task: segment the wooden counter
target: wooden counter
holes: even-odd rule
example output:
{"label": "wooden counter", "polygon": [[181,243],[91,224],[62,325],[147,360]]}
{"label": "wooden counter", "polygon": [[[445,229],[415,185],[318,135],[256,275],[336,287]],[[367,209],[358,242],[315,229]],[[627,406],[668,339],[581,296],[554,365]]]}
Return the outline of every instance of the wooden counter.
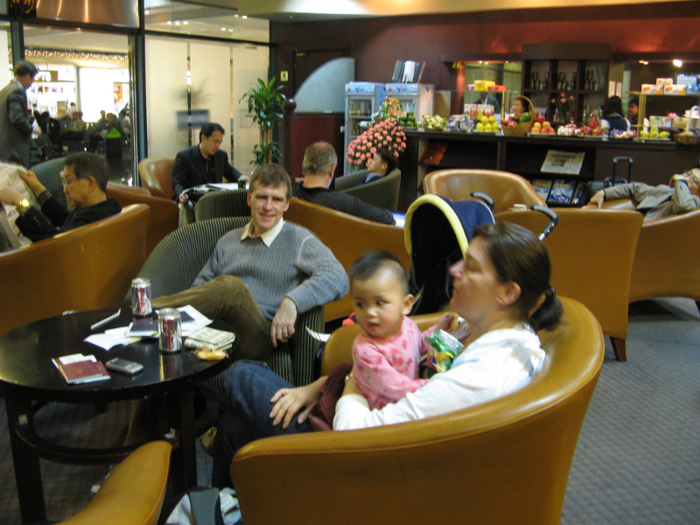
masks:
{"label": "wooden counter", "polygon": [[[680,173],[698,164],[700,146],[684,146],[671,141],[640,142],[620,140],[585,139],[550,136],[532,137],[517,137],[483,133],[424,131],[406,131],[407,147],[400,157],[400,168],[402,172],[402,182],[399,209],[405,211],[417,196],[423,177],[428,173],[439,169],[458,168],[502,170],[518,174],[530,180],[536,178],[553,179],[570,177],[539,172],[548,150],[585,153],[580,175],[575,179],[592,180],[601,180],[612,176],[614,156],[631,157],[634,161],[631,172],[631,180],[653,185],[667,184],[673,174]],[[430,141],[447,143],[447,148],[439,165],[425,164],[418,162]]]}

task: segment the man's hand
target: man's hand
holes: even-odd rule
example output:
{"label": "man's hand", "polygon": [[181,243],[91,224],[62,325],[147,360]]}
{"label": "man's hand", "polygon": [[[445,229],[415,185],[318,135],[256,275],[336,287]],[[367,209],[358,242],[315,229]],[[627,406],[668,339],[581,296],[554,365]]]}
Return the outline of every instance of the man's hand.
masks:
{"label": "man's hand", "polygon": [[179,202],[184,205],[186,205],[189,201],[188,196],[183,193],[179,195]]}
{"label": "man's hand", "polygon": [[602,208],[602,205],[605,200],[605,195],[603,190],[600,190],[594,194],[589,201],[589,204],[593,204],[597,206],[598,209]]}
{"label": "man's hand", "polygon": [[273,346],[277,349],[278,341],[287,342],[295,332],[294,327],[297,317],[297,306],[289,297],[285,297],[272,321],[271,336]]}
{"label": "man's hand", "polygon": [[16,206],[24,197],[23,195],[15,191],[8,188],[2,188],[0,191],[0,201],[4,204]]}
{"label": "man's hand", "polygon": [[275,404],[271,411],[270,416],[275,426],[282,422],[284,430],[288,427],[296,413],[303,407],[306,407],[299,415],[297,421],[300,424],[306,420],[311,409],[319,401],[319,394],[322,386],[325,382],[327,376],[323,376],[314,382],[306,386],[288,389],[281,389],[275,393],[270,402]]}
{"label": "man's hand", "polygon": [[24,173],[20,172],[19,174],[21,178],[25,181],[35,195],[40,195],[44,191],[46,191],[46,187],[41,183],[34,172],[30,171]]}
{"label": "man's hand", "polygon": [[679,181],[686,182],[684,183],[688,184],[688,179],[686,175],[682,174],[676,174],[674,175],[673,175],[669,182],[669,186],[673,188],[674,186],[675,188],[675,183]]}

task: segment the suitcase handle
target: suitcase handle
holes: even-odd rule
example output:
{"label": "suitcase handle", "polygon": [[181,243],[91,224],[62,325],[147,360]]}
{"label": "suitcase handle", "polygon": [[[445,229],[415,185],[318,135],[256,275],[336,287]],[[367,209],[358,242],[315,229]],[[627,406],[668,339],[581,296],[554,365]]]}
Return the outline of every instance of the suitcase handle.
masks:
{"label": "suitcase handle", "polygon": [[613,158],[614,165],[613,166],[612,182],[611,180],[612,185],[616,185],[616,175],[618,162],[623,161],[628,161],[628,174],[627,179],[622,179],[629,183],[631,179],[631,166],[634,162],[633,158],[625,156],[617,156]]}

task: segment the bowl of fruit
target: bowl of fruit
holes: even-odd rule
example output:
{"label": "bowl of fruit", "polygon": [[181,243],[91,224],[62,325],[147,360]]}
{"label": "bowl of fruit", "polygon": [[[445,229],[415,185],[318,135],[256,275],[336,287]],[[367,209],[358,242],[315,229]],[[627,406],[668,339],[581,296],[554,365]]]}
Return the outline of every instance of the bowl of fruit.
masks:
{"label": "bowl of fruit", "polygon": [[507,115],[501,122],[501,127],[504,135],[509,136],[525,136],[531,129],[535,121],[531,113],[527,112],[518,117],[514,115]]}
{"label": "bowl of fruit", "polygon": [[443,130],[448,120],[438,115],[431,116],[425,115],[422,120],[421,127],[425,130]]}

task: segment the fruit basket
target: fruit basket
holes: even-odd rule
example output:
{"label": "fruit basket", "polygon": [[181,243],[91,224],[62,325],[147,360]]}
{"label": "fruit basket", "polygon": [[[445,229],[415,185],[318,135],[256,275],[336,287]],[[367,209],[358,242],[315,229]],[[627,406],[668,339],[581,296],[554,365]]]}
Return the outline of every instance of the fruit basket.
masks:
{"label": "fruit basket", "polygon": [[530,111],[531,117],[529,121],[522,123],[520,123],[516,126],[511,126],[505,125],[501,122],[501,128],[505,136],[526,136],[530,131],[534,123],[537,118],[537,113],[534,109],[534,105],[530,99],[524,96],[520,96],[529,102],[530,107]]}
{"label": "fruit basket", "polygon": [[[685,132],[679,133],[674,134],[674,142],[685,145],[695,145],[700,144],[700,137],[693,132],[691,132],[689,128],[691,119],[689,118],[687,123]],[[700,106],[693,106],[690,110],[688,114],[692,115],[694,111],[700,111]]]}
{"label": "fruit basket", "polygon": [[534,120],[529,121],[515,126],[501,126],[504,135],[509,136],[526,136],[532,127]]}

